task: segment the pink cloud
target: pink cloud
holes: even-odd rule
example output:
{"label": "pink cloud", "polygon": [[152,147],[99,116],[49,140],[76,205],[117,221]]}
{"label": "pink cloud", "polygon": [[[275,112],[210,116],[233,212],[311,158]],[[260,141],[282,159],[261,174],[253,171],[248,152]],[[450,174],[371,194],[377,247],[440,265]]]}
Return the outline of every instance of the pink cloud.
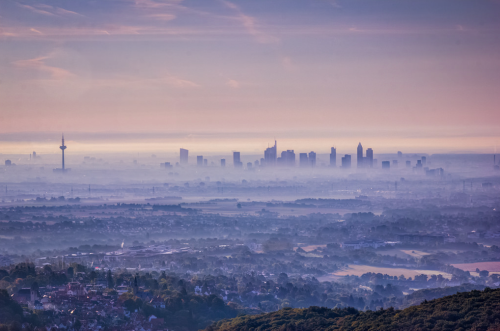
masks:
{"label": "pink cloud", "polygon": [[35,8],[35,7],[29,5],[19,4],[20,7],[27,9],[35,13],[42,14],[40,15],[53,16],[58,16],[54,14],[44,10]]}
{"label": "pink cloud", "polygon": [[47,55],[46,57],[42,57],[26,60],[18,60],[13,63],[17,68],[31,69],[43,72],[48,73],[53,80],[65,80],[74,77],[75,75],[69,71],[65,69],[57,67],[49,66],[43,61],[50,58]]}
{"label": "pink cloud", "polygon": [[253,17],[244,14],[240,8],[235,4],[231,2],[222,0],[222,2],[229,8],[235,11],[237,14],[235,18],[238,21],[244,26],[248,33],[254,37],[259,43],[274,43],[278,41],[278,38],[275,37],[263,32],[257,28],[256,19]]}

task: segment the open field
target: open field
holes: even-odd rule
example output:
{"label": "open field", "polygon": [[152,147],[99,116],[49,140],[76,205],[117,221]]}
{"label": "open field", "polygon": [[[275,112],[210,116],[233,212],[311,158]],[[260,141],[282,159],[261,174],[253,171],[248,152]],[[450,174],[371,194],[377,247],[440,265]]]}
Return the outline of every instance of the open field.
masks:
{"label": "open field", "polygon": [[400,250],[404,253],[413,257],[418,258],[422,258],[424,256],[429,255],[431,254],[426,252],[414,250]]}
{"label": "open field", "polygon": [[[304,251],[309,252],[313,251],[318,248],[323,248],[327,246],[325,245],[310,245],[306,246],[303,246],[301,247]],[[294,250],[297,250],[298,247],[294,247]]]}
{"label": "open field", "polygon": [[486,270],[490,272],[496,273],[500,273],[500,261],[495,261],[491,262],[481,262],[471,263],[455,264],[451,264],[456,268],[461,269],[465,271],[475,272],[477,267],[480,270]]}
{"label": "open field", "polygon": [[445,278],[451,279],[452,275],[447,273],[434,270],[409,269],[403,268],[395,268],[381,267],[362,265],[350,265],[347,269],[341,270],[326,276],[319,277],[318,280],[323,281],[329,281],[336,280],[340,277],[350,275],[360,276],[366,273],[377,273],[386,274],[392,276],[397,276],[404,275],[406,278],[411,277],[413,278],[418,275],[424,274],[429,276],[433,275],[437,275],[441,274]]}
{"label": "open field", "polygon": [[426,252],[415,250],[391,249],[389,250],[381,250],[376,252],[379,254],[384,255],[388,255],[392,256],[396,255],[397,257],[404,258],[414,257],[415,258],[420,258],[426,255],[432,254]]}

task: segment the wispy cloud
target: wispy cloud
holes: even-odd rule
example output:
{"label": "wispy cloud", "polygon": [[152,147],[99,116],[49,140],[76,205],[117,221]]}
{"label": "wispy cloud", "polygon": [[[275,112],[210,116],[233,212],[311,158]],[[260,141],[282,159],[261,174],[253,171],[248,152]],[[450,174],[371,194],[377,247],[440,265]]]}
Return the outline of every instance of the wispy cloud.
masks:
{"label": "wispy cloud", "polygon": [[137,7],[148,8],[153,8],[153,9],[165,7],[175,4],[181,3],[184,0],[165,0],[161,1],[147,0],[135,0],[135,4]]}
{"label": "wispy cloud", "polygon": [[237,81],[233,79],[228,79],[226,83],[226,85],[232,88],[237,89],[240,87],[240,83]]}
{"label": "wispy cloud", "polygon": [[30,28],[30,31],[34,32],[38,34],[42,35],[44,34],[40,31],[34,28]]}
{"label": "wispy cloud", "polygon": [[342,8],[342,7],[338,2],[337,0],[326,0],[329,4],[336,8]]}
{"label": "wispy cloud", "polygon": [[109,36],[121,37],[134,36],[161,38],[183,38],[192,37],[194,38],[218,36],[234,36],[241,35],[241,31],[228,29],[221,27],[185,27],[165,26],[143,25],[132,25],[104,24],[100,26],[72,26],[63,28],[52,26],[46,26],[42,28],[36,27],[2,27],[0,31],[0,37],[32,38],[63,39],[73,40],[80,38],[109,38]]}
{"label": "wispy cloud", "polygon": [[32,59],[24,60],[18,60],[13,63],[15,67],[26,69],[30,69],[42,72],[48,73],[51,79],[56,80],[64,80],[75,77],[76,75],[69,71],[65,69],[48,65],[44,62],[51,57],[49,55],[44,57],[40,57]]}
{"label": "wispy cloud", "polygon": [[229,1],[221,0],[223,4],[224,4],[229,8],[235,11],[236,13],[235,19],[241,23],[245,28],[249,34],[253,36],[259,43],[275,43],[279,41],[276,37],[270,35],[260,30],[257,26],[255,18],[244,14],[240,7],[233,3]]}
{"label": "wispy cloud", "polygon": [[60,15],[65,16],[72,16],[85,17],[85,16],[76,12],[64,9],[59,7],[55,7],[55,12]]}
{"label": "wispy cloud", "polygon": [[189,88],[200,87],[200,85],[188,80],[180,78],[176,76],[171,75],[167,75],[161,78],[157,81],[176,87],[183,88]]}
{"label": "wispy cloud", "polygon": [[190,80],[171,74],[165,74],[155,77],[149,78],[133,76],[122,75],[106,78],[94,79],[92,86],[102,88],[104,87],[109,88],[124,88],[128,87],[136,89],[139,88],[145,88],[147,89],[152,87],[167,86],[178,88],[197,88],[202,86]]}
{"label": "wispy cloud", "polygon": [[168,21],[172,20],[176,18],[176,15],[168,13],[165,13],[161,14],[152,14],[147,16],[154,19],[156,19],[164,21]]}
{"label": "wispy cloud", "polygon": [[35,13],[47,16],[58,17],[56,16],[63,17],[74,17],[76,16],[81,17],[85,17],[85,16],[76,12],[58,7],[45,4],[36,4],[32,5],[20,4],[18,5],[23,8],[31,11]]}
{"label": "wispy cloud", "polygon": [[38,14],[49,16],[58,16],[54,14],[45,10],[36,8],[32,6],[23,4],[19,4],[19,6],[23,8],[31,11]]}

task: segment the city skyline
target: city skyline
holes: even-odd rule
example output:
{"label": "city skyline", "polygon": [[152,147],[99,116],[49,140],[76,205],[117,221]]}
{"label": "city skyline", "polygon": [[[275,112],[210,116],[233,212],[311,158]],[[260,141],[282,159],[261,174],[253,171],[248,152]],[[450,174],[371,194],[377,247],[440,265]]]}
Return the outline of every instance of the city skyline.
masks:
{"label": "city skyline", "polygon": [[[263,152],[263,157],[252,162],[246,162],[246,170],[252,170],[257,167],[271,168],[276,167],[294,167],[297,165],[302,168],[315,168],[317,164],[317,153],[313,151],[306,153],[302,152],[298,153],[298,165],[296,162],[296,155],[294,150],[285,150],[281,152],[281,156],[277,157],[278,153],[277,146],[277,140],[274,140],[274,146],[266,148]],[[358,169],[367,168],[377,168],[378,160],[373,158],[374,154],[372,147],[366,150],[366,157],[363,153],[363,148],[360,141],[357,147],[357,155],[356,160]],[[179,162],[168,162],[160,163],[160,167],[171,169],[174,166],[189,166],[189,150],[183,148],[179,148]],[[416,162],[414,169],[418,169],[422,168],[426,173],[443,175],[445,170],[441,168],[434,169],[423,168],[426,164],[427,159],[426,155],[419,156],[415,154],[406,156],[406,157],[419,158]],[[63,134],[60,148],[62,152],[62,167],[52,170],[55,172],[66,172],[72,170],[65,168],[65,161],[64,152],[67,147],[64,142],[64,134]],[[329,162],[320,165],[332,168],[336,168],[336,147],[330,147]],[[244,162],[241,161],[241,152],[237,151],[233,151],[233,168],[244,168]],[[341,159],[341,169],[351,169],[351,154],[345,154]],[[196,167],[209,167],[208,159],[201,155],[196,155]],[[398,160],[403,160],[403,153],[399,150],[396,154],[398,159],[392,160],[392,164],[394,168],[398,168]],[[382,169],[390,169],[390,161],[381,161]],[[226,165],[225,158],[220,158],[220,167],[224,169]],[[497,170],[496,155],[493,155],[493,166]],[[412,168],[411,161],[405,161],[406,168]],[[30,154],[30,160],[37,157],[36,151]],[[11,166],[11,160],[5,160],[5,166]],[[210,167],[217,166],[215,162],[211,160]],[[250,154],[245,157],[251,157]],[[137,163],[136,159],[133,163]]]}

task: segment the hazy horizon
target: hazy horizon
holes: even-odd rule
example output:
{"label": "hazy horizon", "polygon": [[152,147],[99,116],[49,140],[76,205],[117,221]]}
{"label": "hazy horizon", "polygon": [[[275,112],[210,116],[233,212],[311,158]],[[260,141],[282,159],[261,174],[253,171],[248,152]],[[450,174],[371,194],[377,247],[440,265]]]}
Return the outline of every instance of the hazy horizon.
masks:
{"label": "hazy horizon", "polygon": [[[239,151],[248,154],[263,154],[264,149],[274,144],[274,138],[278,141],[278,151],[291,149],[300,152],[330,153],[330,147],[336,147],[338,153],[355,154],[357,144],[361,142],[365,148],[373,148],[375,153],[391,154],[400,151],[404,153],[416,153],[439,154],[443,153],[462,154],[493,154],[498,152],[497,140],[492,131],[484,133],[481,137],[471,130],[459,132],[433,132],[429,130],[425,136],[420,130],[403,130],[384,132],[373,130],[358,132],[351,130],[332,132],[311,132],[299,131],[278,132],[274,137],[271,132],[197,132],[193,133],[183,132],[162,133],[158,132],[65,132],[65,140],[68,147],[68,153],[90,153],[159,152],[178,153],[179,148],[186,148],[192,152],[210,155]],[[49,154],[60,154],[59,147],[62,133],[54,132],[18,132],[16,133],[0,133],[0,154],[28,154],[33,152]]]}

